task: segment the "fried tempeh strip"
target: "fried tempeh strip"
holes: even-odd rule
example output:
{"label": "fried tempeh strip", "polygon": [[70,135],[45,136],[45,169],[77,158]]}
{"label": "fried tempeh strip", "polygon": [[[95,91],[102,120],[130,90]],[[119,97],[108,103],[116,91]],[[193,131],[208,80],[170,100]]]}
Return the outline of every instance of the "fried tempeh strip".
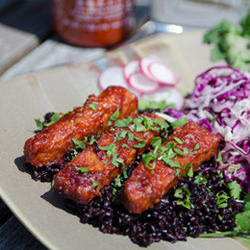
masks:
{"label": "fried tempeh strip", "polygon": [[[122,87],[118,87],[112,86],[103,91],[97,98],[95,95],[90,95],[83,106],[75,108],[72,112],[65,116],[60,118],[56,123],[43,129],[42,131],[26,141],[24,148],[24,154],[26,161],[36,167],[41,167],[61,164],[64,156],[68,150],[73,148],[72,138],[74,137],[78,140],[82,140],[85,136],[89,136],[99,134],[103,131],[111,115],[119,108],[119,119],[129,115],[137,113],[137,97],[126,89]],[[94,104],[94,107],[90,105],[88,104]]]}
{"label": "fried tempeh strip", "polygon": [[[220,138],[220,137],[213,134],[195,123],[189,122],[182,127],[175,129],[172,135],[168,137],[167,141],[163,143],[163,147],[172,143],[179,153],[186,151],[185,155],[176,154],[172,160],[173,161],[179,163],[180,169],[180,174],[176,173],[177,169],[165,164],[167,160],[162,160],[156,159],[147,166],[142,162],[136,167],[131,176],[125,183],[125,189],[122,198],[124,206],[132,213],[139,214],[152,207],[156,203],[158,203],[171,187],[175,187],[178,181],[191,166],[193,171],[197,171],[201,163],[208,160],[216,154]],[[192,165],[186,165],[190,163]],[[180,144],[177,143],[179,140]]]}
{"label": "fried tempeh strip", "polygon": [[[131,120],[125,127],[121,125],[117,127],[115,122],[114,127],[107,127],[100,139],[94,145],[90,146],[82,152],[62,170],[54,176],[54,191],[58,192],[62,195],[75,201],[78,203],[86,204],[92,200],[96,196],[101,196],[100,191],[104,186],[109,185],[113,178],[124,172],[125,168],[130,164],[149,147],[151,138],[152,138],[160,134],[162,126],[162,124],[158,125],[159,121],[165,123],[163,119],[153,114],[149,114],[145,115],[136,115],[126,118]],[[147,120],[147,124],[151,124],[152,129],[143,128],[143,123],[139,122],[146,118]],[[130,131],[134,129],[134,133]]]}

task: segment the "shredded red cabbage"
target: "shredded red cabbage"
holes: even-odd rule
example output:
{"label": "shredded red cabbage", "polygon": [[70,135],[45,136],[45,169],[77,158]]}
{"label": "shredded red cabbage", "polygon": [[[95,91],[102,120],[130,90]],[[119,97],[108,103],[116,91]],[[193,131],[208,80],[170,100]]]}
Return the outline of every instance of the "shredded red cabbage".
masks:
{"label": "shredded red cabbage", "polygon": [[247,73],[243,73],[229,66],[218,66],[209,69],[196,77],[195,82],[195,87],[192,95],[186,100],[186,104],[183,112],[188,115],[189,119],[202,125],[212,132],[220,134],[224,139],[224,146],[217,160],[217,167],[223,171],[228,177],[237,179],[241,185],[247,185],[248,191],[250,191],[250,75]]}

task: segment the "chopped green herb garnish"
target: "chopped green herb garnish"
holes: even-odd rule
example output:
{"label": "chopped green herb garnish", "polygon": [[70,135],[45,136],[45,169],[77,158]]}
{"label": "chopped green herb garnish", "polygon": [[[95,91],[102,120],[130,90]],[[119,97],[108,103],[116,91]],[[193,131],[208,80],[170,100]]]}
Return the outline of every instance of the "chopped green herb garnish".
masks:
{"label": "chopped green herb garnish", "polygon": [[193,170],[193,168],[191,164],[190,163],[191,166],[188,171],[187,176],[192,178],[194,173]]}
{"label": "chopped green herb garnish", "polygon": [[135,130],[135,126],[136,125],[133,124],[129,125],[129,128],[131,132],[134,132]]}
{"label": "chopped green herb garnish", "polygon": [[161,130],[168,128],[169,126],[165,121],[158,119],[154,119],[154,123],[157,125],[159,125]]}
{"label": "chopped green herb garnish", "polygon": [[118,175],[115,180],[115,187],[121,187],[122,186],[120,178],[120,175]]}
{"label": "chopped green herb garnish", "polygon": [[[70,114],[71,113],[73,112],[71,111],[67,111],[67,112],[63,114],[63,118],[64,117]],[[79,116],[79,115],[78,114],[78,116]]]}
{"label": "chopped green herb garnish", "polygon": [[124,148],[128,148],[130,147],[126,144],[124,144],[120,147]]}
{"label": "chopped green herb garnish", "polygon": [[142,160],[145,166],[146,166],[152,161],[156,159],[157,159],[158,154],[156,153],[150,152],[147,154],[143,154],[142,156]]}
{"label": "chopped green herb garnish", "polygon": [[174,140],[179,144],[183,144],[183,141],[177,137],[174,137]]}
{"label": "chopped green herb garnish", "polygon": [[143,141],[143,143],[135,145],[131,145],[132,147],[137,148],[144,148],[145,147],[145,143]]}
{"label": "chopped green herb garnish", "polygon": [[110,144],[104,147],[100,147],[99,145],[99,149],[106,151],[111,150],[115,147],[117,146],[113,143]]}
{"label": "chopped green herb garnish", "polygon": [[99,184],[99,182],[95,180],[94,180],[92,184],[92,185],[94,188],[98,186]]}
{"label": "chopped green herb garnish", "polygon": [[171,124],[173,128],[174,129],[178,127],[183,127],[187,122],[188,124],[188,118],[189,117],[185,116],[181,118],[180,118],[173,122]]}
{"label": "chopped green herb garnish", "polygon": [[[177,148],[172,149],[179,155],[186,156],[188,155],[188,151],[187,150],[186,151],[184,147],[183,150],[183,151]],[[188,148],[186,148],[186,149],[187,149]]]}
{"label": "chopped green herb garnish", "polygon": [[128,135],[128,139],[132,141],[133,139],[134,141],[134,134],[129,132]]}
{"label": "chopped green herb garnish", "polygon": [[151,170],[155,169],[156,163],[157,162],[153,162],[151,168],[148,164],[146,167],[147,169]]}
{"label": "chopped green herb garnish", "polygon": [[78,154],[77,150],[76,150],[74,147],[72,151],[74,152],[72,152],[73,154],[72,160],[75,159]]}
{"label": "chopped green herb garnish", "polygon": [[161,148],[162,141],[161,137],[153,137],[150,141],[151,144],[153,148],[157,148],[157,150],[160,146]]}
{"label": "chopped green herb garnish", "polygon": [[143,117],[141,116],[139,117],[138,117],[134,119],[133,120],[133,124],[135,125],[136,131],[137,132],[141,132],[145,131],[146,128],[145,127],[142,123],[143,121]]}
{"label": "chopped green herb garnish", "polygon": [[194,148],[194,150],[196,150],[200,148],[199,144],[197,143]]}
{"label": "chopped green herb garnish", "polygon": [[77,139],[73,137],[72,140],[74,144],[76,147],[76,148],[80,148],[84,150],[86,147],[85,142],[87,141],[87,137],[86,137],[82,140],[77,140]]}
{"label": "chopped green herb garnish", "polygon": [[135,135],[134,139],[138,142],[143,142],[147,139],[136,137]]}
{"label": "chopped green herb garnish", "polygon": [[52,179],[51,185],[51,189],[54,189],[54,179]]}
{"label": "chopped green herb garnish", "polygon": [[180,163],[177,162],[170,159],[164,159],[163,157],[163,161],[164,163],[172,168],[180,168]]}
{"label": "chopped green herb garnish", "polygon": [[127,135],[127,131],[126,130],[122,130],[122,132],[121,130],[117,138],[118,142],[119,141],[123,140],[126,136]]}
{"label": "chopped green herb garnish", "polygon": [[96,137],[95,136],[91,136],[89,143],[89,145],[92,145],[95,141],[96,143]]}
{"label": "chopped green herb garnish", "polygon": [[127,179],[128,178],[125,166],[124,165],[122,166],[123,174],[124,178]]}
{"label": "chopped green herb garnish", "polygon": [[[107,124],[107,128],[108,127],[112,125],[112,122],[109,120]],[[109,130],[113,129],[114,131],[114,128],[112,128]]]}
{"label": "chopped green herb garnish", "polygon": [[228,183],[228,185],[227,185],[230,191],[230,196],[234,198],[236,200],[240,199],[241,190],[241,186],[235,181]]}
{"label": "chopped green herb garnish", "polygon": [[139,103],[139,110],[153,110],[162,111],[166,109],[167,108],[176,108],[174,104],[171,103],[171,104],[166,103],[166,100],[164,99],[160,101],[156,102],[158,101],[144,99],[142,98]]}
{"label": "chopped green herb garnish", "polygon": [[131,123],[132,119],[131,117],[127,117],[129,118],[120,119],[122,120],[117,120],[114,125],[116,127],[121,127],[119,128],[126,127]]}
{"label": "chopped green herb garnish", "polygon": [[97,110],[98,104],[99,103],[94,102],[90,104],[86,104],[89,108],[95,111]]}
{"label": "chopped green herb garnish", "polygon": [[90,170],[86,167],[75,167],[76,170],[82,173],[88,172]]}
{"label": "chopped green herb garnish", "polygon": [[179,198],[176,202],[177,205],[180,205],[184,207],[189,210],[195,206],[191,203],[190,199],[191,193],[186,187],[182,187],[180,188],[179,188],[175,190],[174,197]]}
{"label": "chopped green herb garnish", "polygon": [[226,208],[228,204],[227,203],[227,202],[230,197],[227,195],[223,193],[222,194],[218,193],[216,195],[217,199],[216,203],[219,209],[220,208]]}
{"label": "chopped green herb garnish", "polygon": [[120,113],[120,109],[118,107],[117,110],[110,116],[110,120],[113,121],[117,120],[117,118],[118,118]]}
{"label": "chopped green herb garnish", "polygon": [[44,127],[47,127],[57,122],[60,118],[60,117],[59,113],[54,113],[51,117],[51,121],[48,123],[43,124]]}
{"label": "chopped green herb garnish", "polygon": [[199,183],[201,183],[205,185],[207,184],[207,179],[201,175],[203,174],[202,173],[198,173],[200,174],[196,176],[195,177],[194,183],[197,185],[199,185]]}
{"label": "chopped green herb garnish", "polygon": [[42,130],[44,126],[43,125],[43,124],[40,119],[34,119],[35,122],[37,127],[38,127],[39,130]]}

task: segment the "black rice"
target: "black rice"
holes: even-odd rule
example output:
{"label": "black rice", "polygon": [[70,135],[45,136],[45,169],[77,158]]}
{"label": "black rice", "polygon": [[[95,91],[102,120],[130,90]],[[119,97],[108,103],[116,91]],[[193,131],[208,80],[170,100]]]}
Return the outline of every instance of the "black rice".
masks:
{"label": "black rice", "polygon": [[[220,174],[217,169],[213,168],[213,160],[202,164],[199,171],[195,173],[193,177],[185,177],[180,179],[176,189],[185,187],[191,192],[190,200],[194,207],[189,210],[182,206],[176,204],[178,198],[174,197],[175,190],[172,188],[163,198],[160,203],[156,204],[153,208],[146,211],[139,215],[131,214],[124,208],[120,200],[119,195],[122,191],[116,193],[119,194],[115,196],[111,193],[115,187],[115,180],[113,180],[110,186],[104,187],[101,191],[102,197],[97,197],[91,201],[88,205],[75,204],[71,201],[67,201],[67,205],[77,213],[81,222],[90,224],[97,228],[104,233],[127,235],[136,244],[146,247],[152,243],[162,240],[168,241],[173,243],[179,240],[186,240],[186,236],[197,237],[202,233],[209,233],[217,231],[225,231],[232,230],[235,226],[235,215],[243,210],[243,204],[234,200],[230,197],[227,202],[227,207],[220,209],[216,203],[217,199],[216,193],[223,193],[229,196],[229,190],[227,185],[230,181]],[[206,184],[202,183],[195,184],[194,182],[199,174],[208,181]],[[139,161],[139,157],[136,162],[128,168],[128,175],[130,175]],[[124,183],[124,180],[121,176],[121,182]]]}

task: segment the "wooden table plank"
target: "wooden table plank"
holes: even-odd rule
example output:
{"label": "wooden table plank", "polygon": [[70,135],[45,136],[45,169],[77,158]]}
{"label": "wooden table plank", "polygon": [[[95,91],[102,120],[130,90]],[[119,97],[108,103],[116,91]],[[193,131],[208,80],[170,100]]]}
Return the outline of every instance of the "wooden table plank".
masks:
{"label": "wooden table plank", "polygon": [[46,250],[46,248],[31,235],[23,226],[13,215],[1,228],[0,226],[0,249],[17,250]]}
{"label": "wooden table plank", "polygon": [[0,197],[0,226],[4,224],[12,215],[11,211],[8,208],[2,201]]}
{"label": "wooden table plank", "polygon": [[4,11],[8,8],[19,2],[24,1],[22,0],[1,0],[0,3],[0,13],[2,13]]}

